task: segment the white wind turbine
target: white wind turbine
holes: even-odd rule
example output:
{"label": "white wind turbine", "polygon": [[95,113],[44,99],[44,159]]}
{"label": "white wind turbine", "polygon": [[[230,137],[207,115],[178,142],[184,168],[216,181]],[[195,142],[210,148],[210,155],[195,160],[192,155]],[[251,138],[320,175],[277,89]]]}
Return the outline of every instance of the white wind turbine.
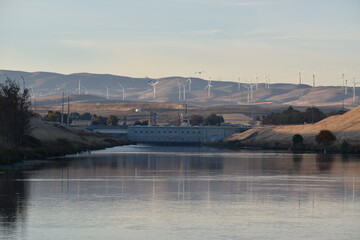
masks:
{"label": "white wind turbine", "polygon": [[156,99],[156,85],[158,82],[158,80],[154,80],[149,78],[146,76],[146,77],[148,80],[148,84],[152,86],[153,88],[153,98]]}
{"label": "white wind turbine", "polygon": [[179,100],[181,100],[181,85],[180,81],[177,81],[179,93],[179,97],[178,95]]}
{"label": "white wind turbine", "polygon": [[347,95],[348,81],[349,80],[345,80],[345,85],[344,94]]}
{"label": "white wind turbine", "polygon": [[107,86],[105,86],[106,90],[106,99],[109,99],[109,90]]}
{"label": "white wind turbine", "polygon": [[81,93],[81,80],[79,80],[78,87],[75,91],[78,91],[79,96]]}
{"label": "white wind turbine", "polygon": [[189,89],[187,90],[191,91],[192,76],[192,75],[196,75],[197,74],[201,75],[204,71],[197,71],[199,72],[194,72],[186,81],[189,85]]}
{"label": "white wind turbine", "polygon": [[247,90],[247,103],[251,102],[250,101],[250,91],[251,87],[249,86],[243,85],[243,88],[244,86]]}
{"label": "white wind turbine", "polygon": [[317,87],[316,86],[316,73],[314,73],[312,74],[313,82],[313,88]]}
{"label": "white wind turbine", "polygon": [[264,75],[265,81],[265,89],[270,89],[270,75]]}
{"label": "white wind turbine", "polygon": [[303,84],[302,83],[302,72],[300,71],[298,72],[299,76],[299,85]]}
{"label": "white wind turbine", "polygon": [[121,89],[122,93],[122,99],[124,102],[125,98],[125,90],[123,86],[119,83],[118,84]]}
{"label": "white wind turbine", "polygon": [[342,72],[339,72],[340,76],[341,74],[342,82],[342,88],[346,87],[344,86],[345,84],[345,71]]}
{"label": "white wind turbine", "polygon": [[241,90],[241,78],[239,76],[238,81],[238,90]]}
{"label": "white wind turbine", "polygon": [[207,96],[208,95],[209,98],[211,95],[211,89],[213,86],[211,84],[212,80],[211,82],[211,78],[209,78],[207,86],[205,87],[205,91],[207,88],[208,92]]}
{"label": "white wind turbine", "polygon": [[353,82],[352,80],[353,86],[353,103],[357,102],[356,101],[356,85],[360,83],[360,82],[356,82],[355,79],[355,77]]}

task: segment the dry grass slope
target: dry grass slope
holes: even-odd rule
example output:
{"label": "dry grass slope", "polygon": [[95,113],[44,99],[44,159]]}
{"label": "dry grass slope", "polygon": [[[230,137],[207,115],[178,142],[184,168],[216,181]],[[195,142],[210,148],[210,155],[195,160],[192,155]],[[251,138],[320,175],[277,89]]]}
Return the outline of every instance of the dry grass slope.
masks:
{"label": "dry grass slope", "polygon": [[342,140],[346,140],[353,149],[360,149],[360,107],[358,107],[342,115],[329,117],[315,124],[297,125],[291,125],[274,127],[260,128],[253,129],[245,132],[233,135],[224,140],[227,142],[240,142],[244,145],[248,146],[265,147],[277,147],[286,148],[292,146],[292,136],[295,134],[301,134],[304,139],[304,143],[308,146],[312,146],[313,149],[316,149],[315,136],[322,130],[328,130],[334,133],[337,139],[334,145],[340,145]]}

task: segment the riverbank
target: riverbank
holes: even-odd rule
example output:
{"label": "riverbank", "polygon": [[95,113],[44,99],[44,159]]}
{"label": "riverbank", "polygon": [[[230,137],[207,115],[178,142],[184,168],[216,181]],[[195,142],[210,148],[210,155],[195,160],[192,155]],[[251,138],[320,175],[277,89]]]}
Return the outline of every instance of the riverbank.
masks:
{"label": "riverbank", "polygon": [[[285,150],[308,151],[324,151],[338,153],[360,153],[360,107],[358,107],[342,115],[332,116],[314,124],[293,125],[281,126],[268,126],[255,128],[241,133],[235,134],[227,138],[220,142],[215,143],[211,143],[208,145],[215,147],[238,148],[251,148],[264,149]],[[316,143],[315,139],[316,135],[322,130],[329,130],[336,136],[336,140],[331,144],[325,146],[321,144]],[[294,146],[291,138],[296,134],[300,134],[303,138],[303,142]]]}
{"label": "riverbank", "polygon": [[73,127],[66,127],[58,123],[45,122],[38,119],[32,119],[31,124],[32,131],[27,143],[27,147],[4,149],[0,150],[0,164],[12,164],[23,160],[40,159],[45,159],[50,157],[63,156],[67,154],[72,154],[86,151],[102,149],[117,146],[129,144],[131,143],[129,140],[125,139],[116,138],[97,133],[96,133]]}

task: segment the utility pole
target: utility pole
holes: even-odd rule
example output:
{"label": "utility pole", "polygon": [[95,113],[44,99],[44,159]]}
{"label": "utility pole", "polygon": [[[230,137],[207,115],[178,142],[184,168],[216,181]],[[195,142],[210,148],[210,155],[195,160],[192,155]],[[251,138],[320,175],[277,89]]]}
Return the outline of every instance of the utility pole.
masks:
{"label": "utility pole", "polygon": [[64,122],[64,92],[63,90],[62,99],[62,103],[61,118],[61,124],[65,123]]}
{"label": "utility pole", "polygon": [[70,99],[68,95],[68,104],[67,109],[68,107],[67,112],[67,126],[69,126],[70,114]]}

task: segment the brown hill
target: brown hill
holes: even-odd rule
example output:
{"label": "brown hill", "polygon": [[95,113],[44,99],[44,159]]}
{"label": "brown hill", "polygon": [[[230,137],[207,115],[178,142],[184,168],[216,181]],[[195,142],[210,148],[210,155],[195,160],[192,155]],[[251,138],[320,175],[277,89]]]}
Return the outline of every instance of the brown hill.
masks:
{"label": "brown hill", "polygon": [[332,116],[314,124],[296,125],[292,125],[273,127],[260,127],[241,133],[233,135],[224,140],[227,142],[238,142],[245,146],[262,147],[288,148],[292,146],[292,136],[295,134],[301,134],[304,139],[304,143],[307,147],[307,149],[319,149],[315,141],[315,136],[322,130],[328,130],[334,133],[337,139],[333,146],[334,148],[338,148],[345,139],[353,150],[360,149],[360,107],[358,107],[342,115]]}
{"label": "brown hill", "polygon": [[[249,92],[243,83],[239,89],[238,83],[234,81],[218,81],[214,79],[211,84],[212,86],[210,97],[206,88],[208,82],[200,78],[192,78],[191,88],[189,85],[188,77],[168,77],[157,79],[158,83],[156,86],[156,97],[154,100],[153,90],[147,78],[135,78],[105,74],[76,73],[67,75],[47,72],[36,72],[32,73],[19,71],[0,70],[0,82],[4,81],[6,76],[20,81],[22,75],[26,81],[26,85],[31,89],[31,93],[37,103],[41,105],[47,105],[54,104],[52,96],[70,95],[76,100],[80,100],[88,102],[94,101],[98,101],[99,98],[105,101],[134,102],[175,103],[179,104],[186,103],[194,105],[250,105],[247,101]],[[352,89],[348,89],[347,95],[341,86],[320,86],[314,88],[305,84],[273,83],[269,89],[265,88],[264,83],[259,83],[258,87],[254,87],[253,96],[250,102],[251,105],[271,106],[278,105],[309,106],[313,105],[318,106],[339,106],[343,103],[347,108],[351,108],[355,107],[360,98],[356,97],[355,105],[352,98]],[[356,96],[360,96],[360,88],[355,88]],[[178,82],[187,86],[179,89]],[[122,90],[121,85],[124,89],[124,97]]]}

